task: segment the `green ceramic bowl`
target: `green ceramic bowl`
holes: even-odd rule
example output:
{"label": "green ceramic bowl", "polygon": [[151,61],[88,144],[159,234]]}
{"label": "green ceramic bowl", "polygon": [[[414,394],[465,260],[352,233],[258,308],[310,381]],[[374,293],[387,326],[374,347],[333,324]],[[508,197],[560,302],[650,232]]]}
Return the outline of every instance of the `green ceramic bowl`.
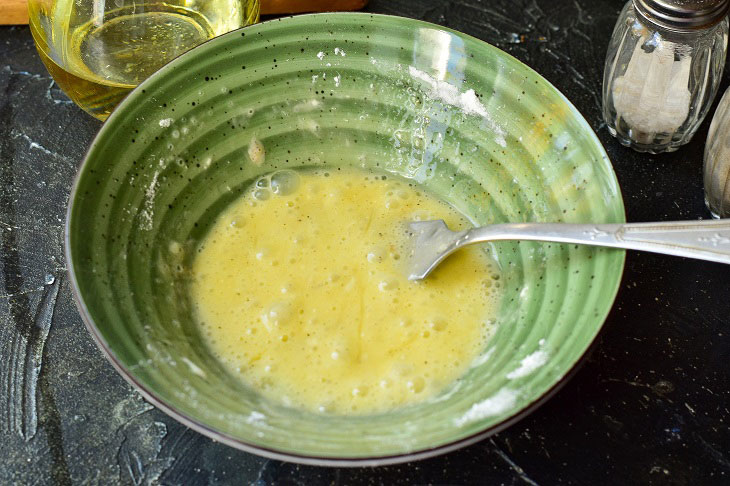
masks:
{"label": "green ceramic bowl", "polygon": [[[549,395],[571,372],[595,338],[614,300],[623,267],[623,251],[531,242],[505,242],[488,247],[502,270],[497,332],[466,375],[434,400],[378,415],[355,417],[312,414],[270,403],[235,379],[210,355],[196,327],[184,281],[194,248],[219,214],[260,174],[284,167],[353,166],[372,168],[410,178],[481,224],[511,221],[624,222],[624,212],[616,177],[599,142],[581,115],[556,89],[528,67],[494,47],[460,33],[416,20],[367,14],[326,14],[286,18],[248,27],[213,40],[176,59],[132,92],[101,128],[78,175],[68,214],[66,249],[72,284],[86,325],[110,361],[147,399],[186,425],[221,442],[265,456],[310,464],[369,465],[401,462],[431,456],[472,443],[505,427]],[[266,162],[258,167],[247,156],[247,146],[254,136],[266,147]],[[183,242],[183,254],[169,251],[170,241]]]}

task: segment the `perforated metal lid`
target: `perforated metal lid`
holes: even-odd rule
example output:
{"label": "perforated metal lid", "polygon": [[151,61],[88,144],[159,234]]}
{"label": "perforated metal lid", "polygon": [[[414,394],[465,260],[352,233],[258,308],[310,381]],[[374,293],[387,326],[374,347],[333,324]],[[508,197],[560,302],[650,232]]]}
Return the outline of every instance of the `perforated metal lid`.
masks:
{"label": "perforated metal lid", "polygon": [[667,29],[683,31],[689,31],[705,29],[719,22],[727,15],[730,4],[730,0],[632,0],[637,12],[651,22]]}

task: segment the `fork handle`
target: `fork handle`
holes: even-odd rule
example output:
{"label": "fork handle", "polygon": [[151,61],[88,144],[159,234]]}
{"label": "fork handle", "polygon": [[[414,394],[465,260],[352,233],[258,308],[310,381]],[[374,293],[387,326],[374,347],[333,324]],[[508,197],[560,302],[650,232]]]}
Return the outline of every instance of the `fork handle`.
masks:
{"label": "fork handle", "polygon": [[730,220],[703,220],[655,223],[601,224],[535,223],[520,223],[498,224],[472,229],[465,233],[457,246],[484,241],[507,240],[526,240],[568,243],[646,251],[730,264]]}

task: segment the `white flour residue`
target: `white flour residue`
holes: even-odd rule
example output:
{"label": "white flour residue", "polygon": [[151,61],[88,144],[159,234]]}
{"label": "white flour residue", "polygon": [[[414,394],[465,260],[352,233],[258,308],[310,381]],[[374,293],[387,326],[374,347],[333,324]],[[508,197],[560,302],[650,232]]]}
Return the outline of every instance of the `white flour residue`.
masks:
{"label": "white flour residue", "polygon": [[445,401],[449,399],[459,391],[462,387],[462,381],[458,381],[452,388],[445,392],[430,400],[433,402],[441,402]]}
{"label": "white flour residue", "polygon": [[466,114],[481,116],[487,123],[490,129],[495,132],[496,136],[495,140],[501,147],[506,147],[505,130],[498,125],[491,117],[485,107],[481,102],[472,88],[462,93],[457,87],[444,81],[438,80],[413,66],[409,66],[409,72],[412,77],[426,83],[430,88],[430,96],[443,102],[461,109]]}
{"label": "white flour residue", "polygon": [[256,411],[252,411],[248,417],[245,420],[247,424],[258,426],[266,425],[265,420],[266,416],[261,413]]}
{"label": "white flour residue", "polygon": [[454,420],[456,426],[461,427],[468,423],[483,419],[492,416],[498,415],[508,410],[514,406],[519,393],[514,390],[503,388],[491,397],[473,405],[470,409],[459,418]]}
{"label": "white flour residue", "polygon": [[156,194],[156,190],[158,186],[158,179],[160,171],[159,170],[154,173],[152,180],[147,188],[145,192],[144,209],[139,214],[142,221],[140,225],[141,229],[148,231],[152,230],[153,225],[154,201]]}
{"label": "white flour residue", "polygon": [[338,73],[338,75],[334,77],[335,86],[338,87],[340,86],[341,77]]}
{"label": "white flour residue", "polygon": [[321,106],[321,102],[315,99],[310,99],[312,100],[302,102],[297,104],[292,107],[292,111],[295,113],[299,113],[313,111]]}
{"label": "white flour residue", "polygon": [[318,59],[323,60],[325,56],[325,53],[321,51],[317,54],[317,58],[320,58]]}
{"label": "white flour residue", "polygon": [[159,120],[159,126],[163,128],[165,128],[170,127],[173,120],[172,118],[167,118]]}
{"label": "white flour residue", "polygon": [[191,371],[193,373],[203,378],[207,377],[206,373],[198,366],[186,357],[183,357],[181,361],[185,362],[188,367]]}
{"label": "white flour residue", "polygon": [[533,372],[547,362],[549,356],[548,353],[543,350],[538,350],[522,359],[519,367],[506,375],[508,379],[512,380],[526,376]]}
{"label": "white flour residue", "polygon": [[472,368],[480,366],[488,361],[494,353],[496,348],[492,347],[494,348],[491,348],[485,353],[477,357],[474,361],[471,366]]}
{"label": "white flour residue", "polygon": [[346,55],[345,51],[342,49],[338,47],[337,46],[334,50],[335,55],[339,55],[343,57],[347,56]]}
{"label": "white flour residue", "polygon": [[265,147],[255,136],[251,140],[247,152],[252,163],[257,166],[261,166],[265,160]]}

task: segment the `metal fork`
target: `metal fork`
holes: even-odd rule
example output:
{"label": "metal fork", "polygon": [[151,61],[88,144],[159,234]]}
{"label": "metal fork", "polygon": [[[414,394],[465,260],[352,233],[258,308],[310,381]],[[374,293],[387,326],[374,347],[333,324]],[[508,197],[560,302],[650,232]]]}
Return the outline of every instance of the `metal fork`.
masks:
{"label": "metal fork", "polygon": [[506,240],[521,240],[544,241],[618,248],[653,252],[730,264],[730,220],[714,220],[618,224],[521,223],[497,224],[456,232],[449,230],[443,220],[434,220],[409,223],[411,250],[408,272],[410,280],[419,280],[424,278],[449,255],[463,246],[480,242]]}

